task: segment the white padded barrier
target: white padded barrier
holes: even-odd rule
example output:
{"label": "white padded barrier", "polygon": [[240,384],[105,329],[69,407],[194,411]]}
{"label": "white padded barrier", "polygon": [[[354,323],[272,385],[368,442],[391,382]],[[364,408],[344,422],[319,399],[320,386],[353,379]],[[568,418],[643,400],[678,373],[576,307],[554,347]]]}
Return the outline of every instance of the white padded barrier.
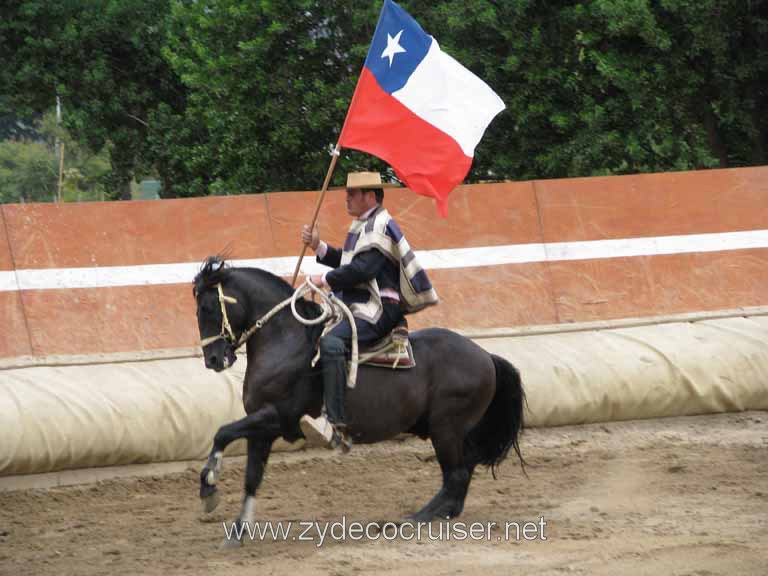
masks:
{"label": "white padded barrier", "polygon": [[[201,356],[183,357],[146,354],[140,359],[104,362],[104,358],[87,358],[50,360],[42,364],[0,368],[0,475],[39,473],[65,469],[137,463],[200,459],[206,455],[218,426],[244,416],[240,392],[246,363],[243,355],[231,369],[218,374],[204,368]],[[527,393],[529,426],[543,426],[746,410],[768,410],[768,315],[531,335],[506,335],[500,330],[491,337],[475,337],[479,345],[510,360],[520,370]],[[275,449],[287,449],[283,441]]]}

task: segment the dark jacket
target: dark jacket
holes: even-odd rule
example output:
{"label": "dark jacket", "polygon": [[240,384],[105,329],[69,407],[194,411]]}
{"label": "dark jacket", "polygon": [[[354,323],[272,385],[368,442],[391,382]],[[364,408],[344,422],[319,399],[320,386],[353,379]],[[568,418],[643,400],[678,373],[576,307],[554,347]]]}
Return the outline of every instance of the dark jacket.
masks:
{"label": "dark jacket", "polygon": [[375,277],[380,290],[387,288],[399,292],[399,267],[381,252],[375,249],[370,249],[355,255],[351,262],[343,266],[340,266],[342,250],[329,245],[324,259],[316,258],[319,263],[335,269],[326,274],[326,280],[335,294],[347,304],[367,301],[370,296],[367,289],[355,287]]}

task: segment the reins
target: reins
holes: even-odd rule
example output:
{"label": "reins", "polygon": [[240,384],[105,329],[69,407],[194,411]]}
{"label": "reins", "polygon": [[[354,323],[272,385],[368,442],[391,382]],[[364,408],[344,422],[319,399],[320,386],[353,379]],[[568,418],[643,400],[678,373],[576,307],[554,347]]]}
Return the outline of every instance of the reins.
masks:
{"label": "reins", "polygon": [[[262,316],[249,328],[236,338],[229,321],[226,309],[226,303],[236,304],[238,299],[224,295],[221,283],[216,284],[222,315],[222,326],[219,334],[205,338],[200,341],[201,348],[206,346],[220,339],[225,339],[236,351],[245,343],[272,318],[284,308],[290,305],[294,318],[306,327],[326,323],[321,339],[340,319],[342,312],[350,322],[352,333],[351,348],[351,360],[347,385],[351,388],[355,388],[358,363],[358,344],[357,331],[353,315],[345,303],[332,294],[327,294],[308,279],[304,283],[299,286],[292,295],[279,303]],[[316,318],[303,318],[296,308],[296,301],[310,290],[319,295],[321,300],[321,314]]]}

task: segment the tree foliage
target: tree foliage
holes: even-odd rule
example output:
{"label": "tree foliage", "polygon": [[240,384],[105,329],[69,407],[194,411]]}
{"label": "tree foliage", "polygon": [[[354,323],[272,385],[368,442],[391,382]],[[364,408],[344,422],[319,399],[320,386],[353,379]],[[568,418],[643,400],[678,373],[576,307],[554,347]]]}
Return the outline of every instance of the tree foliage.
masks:
{"label": "tree foliage", "polygon": [[25,126],[24,135],[0,142],[0,203],[11,202],[42,202],[55,201],[58,197],[59,164],[58,147],[63,145],[66,167],[63,173],[61,199],[67,201],[104,200],[107,196],[106,180],[110,172],[109,158],[105,149],[95,154],[79,143],[63,128],[58,125],[54,111],[50,111],[32,126]]}
{"label": "tree foliage", "polygon": [[26,142],[20,143],[9,141],[0,142],[0,202],[40,202],[53,201],[56,197],[57,168],[55,157],[45,145],[39,142]]}
{"label": "tree foliage", "polygon": [[[188,113],[207,128],[210,141],[190,151],[195,158],[215,158],[215,190],[227,192],[318,188],[329,162],[328,153],[338,135],[376,23],[378,7],[374,2],[307,0],[285,0],[281,2],[244,0],[212,0],[203,4],[195,1],[177,3],[173,9],[174,23],[166,52],[169,61],[190,91]],[[365,160],[354,154],[346,154],[339,171]]]}
{"label": "tree foliage", "polygon": [[128,181],[134,175],[154,170],[158,160],[158,151],[150,147],[148,118],[159,105],[182,109],[185,91],[162,57],[171,0],[64,0],[60,2],[48,2],[44,0],[4,0],[0,22],[0,55],[4,65],[0,70],[0,95],[5,95],[19,116],[41,113],[55,105],[57,94],[62,100],[65,125],[75,137],[92,151],[100,151],[105,145],[110,149],[111,175],[108,179],[113,196],[129,197]]}
{"label": "tree foliage", "polygon": [[[49,109],[58,93],[64,101],[66,125],[83,145],[93,150],[109,146],[114,187],[137,174],[153,172],[161,177],[166,197],[317,188],[322,180],[372,37],[381,4],[380,0],[68,0],[56,4],[39,0],[6,0],[0,10],[0,55],[6,65],[0,69],[0,111],[13,112],[20,118]],[[421,0],[402,0],[401,4],[439,41],[442,48],[486,81],[503,99],[508,107],[492,124],[477,149],[470,180],[564,177],[768,164],[768,0]],[[366,155],[345,150],[337,170],[337,182],[351,167],[385,167]]]}
{"label": "tree foliage", "polygon": [[[521,0],[506,2],[474,1],[437,3],[427,18],[434,37],[450,43],[448,49],[498,91],[509,108],[492,125],[478,152],[474,174],[479,177],[485,169],[508,178],[521,179],[678,170],[766,163],[768,63],[768,3],[714,0],[594,0],[581,2]],[[429,12],[427,2],[419,1],[414,7]]]}

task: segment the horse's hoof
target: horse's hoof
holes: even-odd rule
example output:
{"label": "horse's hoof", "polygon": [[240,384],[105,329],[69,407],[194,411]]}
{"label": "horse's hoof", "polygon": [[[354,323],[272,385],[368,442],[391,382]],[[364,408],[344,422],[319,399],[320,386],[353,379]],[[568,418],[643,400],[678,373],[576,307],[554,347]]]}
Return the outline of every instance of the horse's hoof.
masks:
{"label": "horse's hoof", "polygon": [[220,543],[219,548],[222,549],[235,549],[239,548],[243,546],[243,541],[235,538],[231,539],[225,539]]}
{"label": "horse's hoof", "polygon": [[432,514],[417,513],[406,518],[407,521],[414,524],[425,523],[429,523],[434,519],[434,515]]}
{"label": "horse's hoof", "polygon": [[200,489],[199,494],[201,499],[207,498],[209,496],[217,490],[217,488],[215,484],[208,483],[206,479],[202,479],[200,485]]}
{"label": "horse's hoof", "polygon": [[221,497],[219,491],[214,489],[211,493],[206,496],[201,498],[203,513],[208,514],[212,512],[219,505]]}

